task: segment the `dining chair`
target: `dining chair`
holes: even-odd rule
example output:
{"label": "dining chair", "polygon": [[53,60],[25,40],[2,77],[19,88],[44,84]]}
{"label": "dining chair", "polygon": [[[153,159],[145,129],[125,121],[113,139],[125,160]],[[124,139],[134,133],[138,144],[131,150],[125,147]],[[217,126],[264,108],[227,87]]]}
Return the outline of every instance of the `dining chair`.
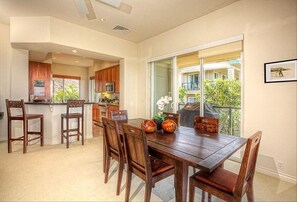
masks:
{"label": "dining chair", "polygon": [[127,110],[113,110],[115,111],[110,111],[110,116],[112,120],[121,121],[128,121],[128,114]]}
{"label": "dining chair", "polygon": [[176,169],[173,166],[166,163],[161,160],[150,155],[148,148],[147,141],[144,130],[124,123],[123,122],[122,127],[124,135],[124,145],[126,157],[127,167],[126,187],[125,200],[126,202],[129,201],[131,183],[132,173],[144,180],[146,185],[145,192],[144,201],[148,202],[150,200],[152,188],[154,187],[155,183],[174,174]]}
{"label": "dining chair", "polygon": [[118,161],[119,166],[118,167],[118,179],[117,186],[116,195],[119,195],[120,193],[121,184],[123,173],[125,161],[124,154],[123,145],[120,139],[119,127],[117,121],[102,117],[103,126],[104,146],[105,151],[104,166],[104,172],[105,174],[104,183],[108,183],[108,178],[110,166],[110,160],[111,158],[117,161]]}
{"label": "dining chair", "polygon": [[164,120],[169,120],[167,119],[173,120],[176,124],[178,127],[180,124],[180,115],[176,113],[164,112],[162,113],[166,115]]}
{"label": "dining chair", "polygon": [[[64,137],[66,140],[66,148],[69,148],[70,139],[69,138],[73,136],[77,136],[77,140],[78,142],[81,135],[82,141],[82,145],[84,145],[84,100],[68,100],[67,102],[67,106],[66,113],[61,114],[61,144],[65,143],[64,142]],[[77,120],[77,127],[75,128],[70,128],[70,120],[74,120],[73,119]],[[64,118],[66,121],[66,127],[64,130]],[[81,120],[81,125],[80,123]]]}
{"label": "dining chair", "polygon": [[[6,105],[8,120],[7,119],[8,127],[8,153],[12,153],[12,142],[15,141],[23,141],[23,153],[27,153],[27,147],[29,142],[38,139],[40,139],[40,145],[43,146],[44,144],[44,118],[43,114],[27,114],[25,108],[23,98],[19,101],[12,101],[8,99],[6,99]],[[12,137],[12,122],[15,121],[22,121],[23,125],[23,135],[19,137]],[[40,130],[38,131],[33,131],[29,130],[29,125],[28,127],[29,120],[33,120],[35,119],[40,120]],[[14,108],[17,112],[20,108],[21,114],[14,112]],[[30,139],[29,136],[30,136],[33,135],[36,137]]]}
{"label": "dining chair", "polygon": [[253,135],[249,138],[248,138],[240,169],[238,174],[236,174],[220,167],[219,167],[212,172],[202,171],[202,170],[190,177],[189,187],[189,201],[192,202],[194,201],[194,195],[195,187],[201,188],[202,192],[202,202],[205,196],[205,192],[208,192],[208,200],[211,201],[211,195],[214,195],[219,198],[226,201],[240,201],[246,192],[248,201],[254,201],[253,186],[253,181],[258,153],[262,132],[258,131]]}
{"label": "dining chair", "polygon": [[194,116],[194,128],[198,130],[199,132],[212,133],[218,133],[219,131],[219,119],[215,118],[207,117]]}

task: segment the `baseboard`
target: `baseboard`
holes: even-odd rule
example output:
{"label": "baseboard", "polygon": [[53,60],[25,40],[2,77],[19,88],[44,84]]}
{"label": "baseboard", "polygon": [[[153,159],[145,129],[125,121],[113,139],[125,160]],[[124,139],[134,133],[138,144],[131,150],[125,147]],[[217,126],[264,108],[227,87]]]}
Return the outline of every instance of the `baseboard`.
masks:
{"label": "baseboard", "polygon": [[288,175],[284,173],[278,172],[274,170],[269,169],[262,167],[258,167],[257,166],[256,171],[269,176],[282,180],[288,182],[295,184],[297,184],[297,180],[296,177],[289,175]]}

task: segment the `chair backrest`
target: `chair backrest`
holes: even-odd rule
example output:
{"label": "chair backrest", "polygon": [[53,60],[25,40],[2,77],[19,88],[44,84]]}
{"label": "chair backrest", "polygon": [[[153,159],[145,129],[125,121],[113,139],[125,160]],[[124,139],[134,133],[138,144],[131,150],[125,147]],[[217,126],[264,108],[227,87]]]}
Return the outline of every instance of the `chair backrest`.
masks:
{"label": "chair backrest", "polygon": [[124,137],[124,145],[125,151],[128,167],[129,170],[139,176],[142,176],[148,178],[153,175],[152,174],[149,153],[147,143],[147,141],[144,130],[141,129],[130,125],[126,124],[123,123],[122,125]]}
{"label": "chair backrest", "polygon": [[103,128],[103,132],[105,144],[107,150],[106,150],[109,154],[111,153],[117,155],[115,156],[119,156],[123,155],[123,150],[120,138],[119,131],[118,123],[116,121],[103,117],[102,118]]}
{"label": "chair backrest", "polygon": [[219,119],[209,117],[205,117],[195,116],[194,119],[194,128],[201,132],[210,133],[218,133],[219,131]]}
{"label": "chair backrest", "polygon": [[128,121],[128,114],[127,110],[114,110],[116,111],[111,111],[110,114],[112,120],[121,121]]}
{"label": "chair backrest", "polygon": [[162,113],[166,115],[165,120],[168,120],[169,119],[174,121],[177,125],[178,127],[180,124],[180,115],[176,113],[164,112]]}
{"label": "chair backrest", "polygon": [[254,174],[255,170],[258,153],[260,143],[261,139],[262,133],[260,130],[253,135],[249,138],[248,138],[244,154],[236,184],[235,189],[235,193],[240,196],[246,191],[248,183],[253,181]]}
{"label": "chair backrest", "polygon": [[4,100],[6,101],[6,105],[7,113],[8,118],[10,118],[14,116],[14,114],[12,114],[12,110],[10,109],[21,109],[21,115],[17,115],[20,116],[25,117],[26,115],[26,111],[24,105],[24,100],[22,99],[19,101],[13,101],[8,99]]}
{"label": "chair backrest", "polygon": [[67,114],[73,113],[71,112],[71,108],[81,108],[81,110],[80,110],[83,115],[84,113],[84,104],[85,100],[67,100]]}

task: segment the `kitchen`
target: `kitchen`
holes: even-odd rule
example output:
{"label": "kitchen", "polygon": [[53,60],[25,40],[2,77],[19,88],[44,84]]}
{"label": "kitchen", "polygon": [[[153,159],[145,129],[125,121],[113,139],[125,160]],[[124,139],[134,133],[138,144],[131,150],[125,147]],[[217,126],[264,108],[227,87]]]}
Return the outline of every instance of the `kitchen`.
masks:
{"label": "kitchen", "polygon": [[[51,58],[46,60],[38,58],[36,52],[30,51],[29,73],[30,77],[29,82],[29,98],[30,102],[27,103],[29,110],[38,111],[36,105],[43,106],[41,111],[44,111],[44,104],[49,103],[52,109],[49,111],[57,111],[58,105],[67,101],[67,99],[83,99],[86,101],[87,109],[85,110],[87,118],[86,129],[92,135],[92,122],[97,125],[101,126],[101,117],[107,117],[110,111],[119,109],[120,83],[119,85],[120,69],[119,63],[112,61],[103,61],[96,59],[91,59],[84,56],[66,54],[59,52],[51,53]],[[51,140],[45,141],[51,144],[58,144],[58,138],[52,138]],[[56,124],[52,124],[56,126],[50,127],[51,130],[56,130],[60,127]],[[40,91],[40,87],[34,86],[38,83],[43,83],[42,91]],[[32,60],[37,60],[40,62],[33,62]],[[65,106],[64,106],[61,112],[63,113]],[[45,113],[51,116],[51,113]],[[92,136],[86,138],[91,138]]]}

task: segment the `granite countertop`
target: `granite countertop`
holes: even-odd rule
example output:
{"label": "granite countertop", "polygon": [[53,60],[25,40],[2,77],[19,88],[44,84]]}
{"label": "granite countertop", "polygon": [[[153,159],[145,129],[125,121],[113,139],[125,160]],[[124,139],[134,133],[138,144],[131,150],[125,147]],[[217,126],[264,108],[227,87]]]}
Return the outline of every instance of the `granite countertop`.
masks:
{"label": "granite countertop", "polygon": [[[25,104],[41,105],[67,105],[67,102],[63,103],[59,103],[47,102],[33,102],[29,101],[31,102],[25,102]],[[86,102],[83,104],[95,104],[95,102]]]}

